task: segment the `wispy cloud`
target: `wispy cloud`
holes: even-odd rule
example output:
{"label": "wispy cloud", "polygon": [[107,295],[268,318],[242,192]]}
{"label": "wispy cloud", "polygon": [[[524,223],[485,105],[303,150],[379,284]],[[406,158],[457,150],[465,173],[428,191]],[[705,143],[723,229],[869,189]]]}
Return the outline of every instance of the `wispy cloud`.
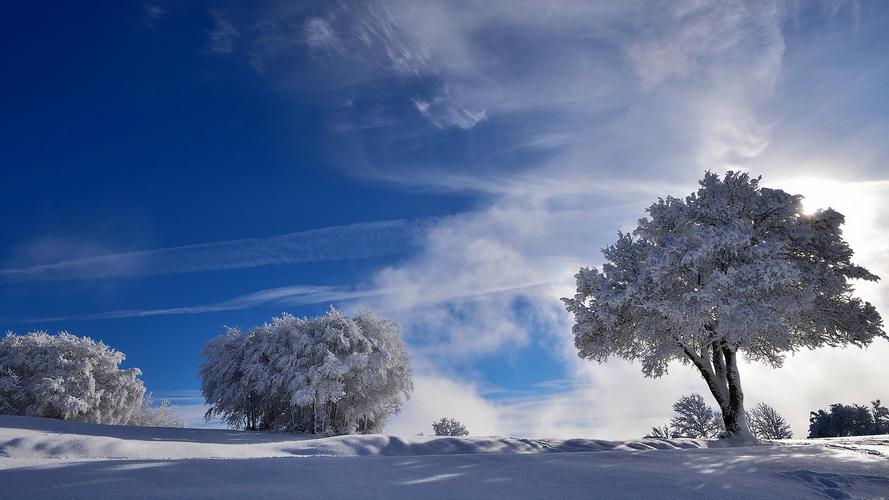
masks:
{"label": "wispy cloud", "polygon": [[469,130],[487,118],[486,112],[481,109],[463,109],[455,106],[451,103],[451,99],[446,90],[443,94],[436,96],[429,100],[425,100],[417,98],[413,100],[416,109],[435,126],[441,128],[456,127],[465,130]]}
{"label": "wispy cloud", "polygon": [[152,28],[168,14],[168,10],[163,1],[153,1],[145,4],[143,13],[145,25],[149,28]]}
{"label": "wispy cloud", "polygon": [[219,55],[230,54],[234,49],[234,43],[241,35],[232,23],[228,20],[218,11],[211,12],[213,23],[213,27],[208,33],[208,39],[204,49],[206,53]]}
{"label": "wispy cloud", "polygon": [[0,280],[58,280],[130,277],[244,268],[297,263],[378,257],[408,250],[416,245],[426,230],[442,219],[436,217],[413,220],[392,220],[331,227],[262,238],[241,239],[106,255],[28,267],[0,269]]}
{"label": "wispy cloud", "polygon": [[240,310],[267,305],[296,306],[326,303],[330,305],[371,299],[377,297],[392,297],[379,311],[385,313],[391,313],[425,307],[493,296],[508,295],[549,286],[551,282],[517,282],[510,284],[498,283],[485,287],[446,291],[438,291],[413,298],[408,301],[398,302],[404,295],[404,290],[372,288],[351,288],[330,286],[296,285],[266,289],[254,292],[223,301],[208,304],[149,309],[127,309],[80,315],[72,315],[19,320],[15,322],[26,324],[71,321],[102,320],[190,314],[199,314],[235,310]]}
{"label": "wispy cloud", "polygon": [[[606,177],[610,180],[644,179],[659,182],[693,181],[704,168],[724,168],[753,157],[769,144],[769,131],[774,122],[766,103],[773,96],[785,49],[781,28],[786,10],[778,1],[670,2],[530,2],[488,3],[465,10],[458,1],[432,0],[421,3],[397,0],[389,2],[344,3],[330,2],[313,9],[283,2],[238,18],[246,54],[275,84],[293,92],[311,92],[317,102],[337,116],[331,131],[338,133],[334,162],[356,175],[432,189],[486,191],[499,184],[514,186],[536,178],[567,179],[585,186]],[[369,132],[363,125],[370,117],[384,125]],[[537,196],[558,196],[560,191],[536,190]],[[448,142],[447,155],[435,149]],[[354,103],[348,110],[341,109],[342,102]],[[520,186],[527,192],[540,186]]]}
{"label": "wispy cloud", "polygon": [[311,49],[328,51],[341,52],[342,47],[337,35],[333,30],[328,21],[320,18],[311,18],[306,21],[304,29],[305,41]]}
{"label": "wispy cloud", "polygon": [[[457,1],[396,1],[355,4],[330,2],[312,9],[285,3],[269,6],[243,22],[245,50],[266,69],[267,77],[285,90],[320,94],[337,118],[335,163],[345,165],[352,174],[415,189],[470,192],[480,196],[482,208],[471,216],[437,223],[410,258],[378,273],[370,288],[391,291],[367,299],[376,309],[391,310],[420,347],[472,357],[508,346],[521,346],[537,335],[563,335],[569,321],[557,298],[570,292],[573,272],[598,260],[598,251],[618,230],[633,222],[656,196],[688,194],[705,168],[728,168],[757,155],[768,143],[773,118],[762,110],[774,94],[785,48],[781,29],[785,12],[779,2],[729,0],[716,4],[693,2],[536,2],[484,3],[469,11]],[[304,88],[293,82],[310,81],[325,91]],[[504,292],[474,296],[468,290],[499,290]],[[369,113],[381,127],[363,128]],[[514,288],[516,283],[547,283],[539,287]],[[422,302],[427,297],[453,297],[451,301]]]}

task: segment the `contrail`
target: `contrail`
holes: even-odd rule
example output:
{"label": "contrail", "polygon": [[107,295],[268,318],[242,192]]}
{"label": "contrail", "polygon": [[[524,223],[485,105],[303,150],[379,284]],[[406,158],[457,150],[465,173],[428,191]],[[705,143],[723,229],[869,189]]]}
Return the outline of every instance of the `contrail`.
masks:
{"label": "contrail", "polygon": [[430,227],[444,220],[438,216],[413,220],[391,220],[330,227],[263,238],[240,239],[106,255],[22,268],[0,269],[0,281],[42,281],[131,277],[235,269],[308,262],[371,258],[393,254],[415,246]]}
{"label": "contrail", "polygon": [[[14,323],[27,324],[72,321],[102,320],[159,316],[208,313],[233,310],[242,310],[264,305],[275,304],[285,306],[294,306],[326,303],[330,304],[393,295],[397,292],[393,289],[375,288],[350,288],[334,286],[301,285],[265,289],[218,302],[208,304],[152,309],[126,309],[90,314],[47,317],[14,321]],[[432,295],[405,307],[382,307],[381,311],[391,311],[482,296],[516,292],[536,288],[554,283],[553,281],[528,281],[505,286],[495,286],[449,294]]]}
{"label": "contrail", "polygon": [[24,320],[17,322],[25,324],[71,321],[100,320],[141,317],[207,313],[222,311],[246,309],[266,304],[280,304],[290,306],[337,302],[362,298],[378,294],[374,291],[357,290],[326,286],[297,285],[263,290],[216,303],[192,306],[155,309],[129,309],[82,315],[59,316]]}

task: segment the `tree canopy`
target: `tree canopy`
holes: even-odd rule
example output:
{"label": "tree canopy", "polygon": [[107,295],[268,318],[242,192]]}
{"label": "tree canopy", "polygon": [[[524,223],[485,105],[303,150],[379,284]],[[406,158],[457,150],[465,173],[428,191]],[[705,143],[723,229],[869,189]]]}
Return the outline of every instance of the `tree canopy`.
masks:
{"label": "tree canopy", "polygon": [[889,433],[889,409],[882,405],[880,400],[871,401],[871,406],[855,404],[849,405],[838,403],[830,405],[829,411],[819,410],[810,414],[809,438],[855,436],[885,434]]}
{"label": "tree canopy", "polygon": [[126,356],[101,342],[63,332],[53,335],[43,332],[32,332],[24,335],[8,334],[0,343],[0,414],[36,416],[105,424],[128,424],[150,426],[182,426],[168,401],[154,408],[140,378],[141,372],[138,368],[120,369]]}
{"label": "tree canopy", "polygon": [[247,332],[231,328],[225,335],[209,340],[202,354],[207,358],[201,368],[202,392],[208,405],[207,418],[222,417],[230,426],[258,430],[279,430],[333,434],[380,432],[387,417],[400,409],[403,399],[409,397],[412,390],[410,358],[394,322],[381,319],[368,310],[349,317],[332,308],[326,315],[300,319],[287,313]]}

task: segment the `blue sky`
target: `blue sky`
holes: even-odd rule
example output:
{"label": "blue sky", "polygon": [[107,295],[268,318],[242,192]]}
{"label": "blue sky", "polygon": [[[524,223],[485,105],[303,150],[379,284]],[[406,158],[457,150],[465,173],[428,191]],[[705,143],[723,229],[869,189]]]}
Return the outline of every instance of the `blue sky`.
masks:
{"label": "blue sky", "polygon": [[[477,433],[631,437],[668,418],[670,403],[683,392],[707,390],[688,367],[676,366],[664,380],[644,380],[638,368],[617,362],[598,367],[575,359],[568,318],[557,299],[572,293],[572,275],[579,266],[599,263],[599,251],[659,196],[688,194],[705,170],[747,169],[768,184],[806,195],[812,207],[831,205],[848,215],[847,236],[864,264],[878,274],[888,272],[889,176],[889,58],[889,7],[879,2],[480,2],[395,0],[386,2],[146,2],[8,6],[0,28],[3,68],[0,152],[4,198],[0,216],[0,320],[8,331],[62,330],[103,340],[126,354],[155,394],[175,397],[191,423],[200,412],[197,371],[202,344],[229,326],[251,327],[280,313],[317,314],[333,304],[347,310],[369,306],[400,322],[414,358],[418,392],[388,430],[401,433],[429,432],[428,422],[446,412],[462,418]],[[867,351],[823,351],[796,354],[781,371],[749,365],[747,392],[787,413],[797,433],[804,431],[808,410],[840,400],[889,399],[878,383],[852,384],[859,377],[885,381],[887,346],[877,343]],[[887,315],[884,285],[859,288]],[[828,364],[834,375],[819,378]]]}

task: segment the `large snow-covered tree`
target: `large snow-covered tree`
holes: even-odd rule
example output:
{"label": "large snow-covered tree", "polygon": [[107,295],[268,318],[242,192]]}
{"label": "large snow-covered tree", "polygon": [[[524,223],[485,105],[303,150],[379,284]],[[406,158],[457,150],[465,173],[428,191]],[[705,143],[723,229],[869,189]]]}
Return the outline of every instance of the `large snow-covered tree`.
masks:
{"label": "large snow-covered tree", "polygon": [[886,337],[876,308],[854,296],[850,279],[877,280],[877,276],[851,261],[853,252],[842,237],[843,215],[830,208],[810,214],[803,213],[801,196],[759,186],[759,180],[744,173],[729,172],[723,177],[707,172],[697,192],[683,199],[668,197],[652,204],[631,235],[620,233],[616,243],[603,250],[605,260],[600,269],[582,268],[577,275],[577,295],[562,300],[575,317],[573,333],[580,357],[602,362],[612,356],[641,363],[644,376],[664,376],[672,360],[691,363],[699,370],[721,410],[728,438],[752,440],[745,414],[737,355],[779,367],[785,353],[804,348],[845,345],[866,346],[876,337]]}
{"label": "large snow-covered tree", "polygon": [[388,416],[398,411],[413,389],[409,354],[394,322],[384,320],[366,310],[350,318],[332,308],[326,315],[309,318],[300,318],[286,314],[247,332],[231,329],[224,335],[209,341],[202,354],[207,358],[201,369],[203,394],[210,408],[206,418],[222,417],[229,426],[256,430],[278,430],[332,434],[380,432]]}
{"label": "large snow-covered tree", "polygon": [[120,365],[125,358],[124,354],[92,339],[79,337],[63,332],[57,335],[51,335],[45,332],[33,332],[24,335],[8,334],[0,343],[0,414],[36,416],[75,420],[93,423],[127,424],[142,406],[145,389],[139,377],[141,373],[137,368],[121,369]]}

